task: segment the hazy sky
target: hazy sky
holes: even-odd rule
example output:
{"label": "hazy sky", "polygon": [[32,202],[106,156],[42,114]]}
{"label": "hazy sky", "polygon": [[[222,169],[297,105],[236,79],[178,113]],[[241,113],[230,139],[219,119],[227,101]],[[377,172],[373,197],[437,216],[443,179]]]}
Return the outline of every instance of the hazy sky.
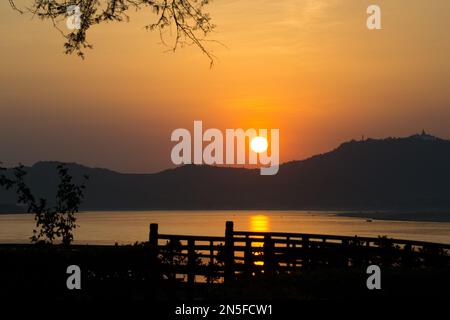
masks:
{"label": "hazy sky", "polygon": [[[360,138],[362,134],[369,137],[406,136],[425,129],[434,134],[450,140],[450,0],[395,0],[383,1],[346,0],[215,0],[207,7],[218,29],[210,37],[226,45],[208,44],[218,59],[211,70],[206,57],[195,47],[183,48],[174,53],[166,52],[167,48],[159,44],[159,35],[142,29],[155,17],[149,11],[132,14],[130,23],[111,23],[92,27],[87,37],[95,48],[87,51],[85,60],[63,54],[63,38],[49,23],[13,12],[6,1],[0,1],[1,26],[0,79],[0,161],[7,165],[22,163],[31,164],[39,160],[57,160],[75,162],[127,172],[152,172],[170,167],[171,131],[181,127],[191,128],[194,120],[203,120],[204,127],[229,128],[280,128],[280,161],[300,159],[332,149],[345,140]],[[382,30],[371,31],[366,28],[366,9],[369,4],[380,4],[382,11]]]}

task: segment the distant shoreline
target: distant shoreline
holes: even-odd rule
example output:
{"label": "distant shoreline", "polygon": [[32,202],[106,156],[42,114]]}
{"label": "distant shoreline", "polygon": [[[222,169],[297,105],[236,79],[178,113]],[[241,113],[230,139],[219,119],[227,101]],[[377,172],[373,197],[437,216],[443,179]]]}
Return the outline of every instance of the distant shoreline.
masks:
{"label": "distant shoreline", "polygon": [[336,215],[342,217],[350,217],[363,218],[375,220],[381,220],[404,221],[429,222],[450,222],[450,212],[345,212],[341,213],[337,213]]}
{"label": "distant shoreline", "polygon": [[[412,212],[403,211],[398,212],[392,211],[350,211],[326,209],[295,209],[290,210],[282,209],[205,209],[187,209],[183,210],[177,209],[159,209],[141,210],[123,209],[117,210],[105,209],[103,210],[82,210],[78,213],[99,212],[105,212],[107,211],[114,212],[133,211],[131,212],[154,211],[184,211],[188,212],[215,211],[237,211],[235,212],[250,211],[299,211],[315,213],[333,214],[340,217],[349,217],[376,220],[401,221],[432,222],[450,222],[450,211]],[[0,215],[4,215],[27,214],[27,212],[0,212]]]}

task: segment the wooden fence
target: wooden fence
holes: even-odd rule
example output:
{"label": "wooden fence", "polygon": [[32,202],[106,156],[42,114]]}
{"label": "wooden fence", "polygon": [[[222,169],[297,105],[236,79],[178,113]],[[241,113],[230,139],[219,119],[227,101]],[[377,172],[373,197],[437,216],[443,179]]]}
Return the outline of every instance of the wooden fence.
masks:
{"label": "wooden fence", "polygon": [[163,274],[168,278],[193,283],[199,281],[213,282],[222,280],[227,281],[242,277],[250,277],[261,273],[268,274],[290,273],[317,267],[347,268],[374,264],[392,267],[404,267],[449,266],[450,259],[448,253],[450,245],[420,241],[399,240],[382,237],[377,238],[311,234],[267,232],[234,231],[233,222],[229,221],[226,224],[224,237],[216,236],[202,236],[158,234],[158,224],[150,224],[149,242],[152,254],[159,259]]}

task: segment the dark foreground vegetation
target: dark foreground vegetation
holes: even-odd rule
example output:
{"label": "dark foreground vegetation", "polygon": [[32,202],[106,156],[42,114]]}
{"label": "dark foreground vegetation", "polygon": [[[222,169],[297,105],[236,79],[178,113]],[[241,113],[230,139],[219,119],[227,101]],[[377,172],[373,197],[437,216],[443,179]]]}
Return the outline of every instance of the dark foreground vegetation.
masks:
{"label": "dark foreground vegetation", "polygon": [[[436,252],[428,256],[428,260],[415,262],[399,259],[379,260],[382,273],[381,290],[368,290],[366,284],[367,276],[365,262],[345,266],[329,263],[311,263],[303,268],[290,272],[277,270],[256,272],[251,274],[236,273],[233,279],[223,282],[213,270],[209,276],[197,277],[196,282],[188,282],[186,277],[177,276],[175,272],[188,264],[181,257],[180,251],[170,244],[154,259],[149,243],[123,246],[74,246],[68,247],[57,245],[0,245],[0,299],[27,299],[87,300],[110,299],[165,301],[221,301],[276,300],[366,299],[378,298],[383,299],[412,297],[419,298],[449,299],[450,275],[448,255]],[[81,290],[68,290],[66,284],[68,276],[66,272],[69,265],[78,265],[82,272]],[[197,264],[202,265],[201,259],[196,257]]]}

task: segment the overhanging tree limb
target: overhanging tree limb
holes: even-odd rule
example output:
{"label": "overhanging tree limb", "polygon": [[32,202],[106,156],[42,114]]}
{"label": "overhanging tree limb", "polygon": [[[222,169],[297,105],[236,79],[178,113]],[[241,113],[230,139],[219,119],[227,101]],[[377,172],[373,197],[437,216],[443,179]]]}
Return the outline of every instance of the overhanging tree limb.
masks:
{"label": "overhanging tree limb", "polygon": [[[85,55],[83,50],[93,46],[87,40],[87,32],[91,26],[104,22],[113,21],[120,22],[129,20],[128,11],[133,10],[150,9],[156,16],[155,21],[145,26],[146,30],[159,30],[162,39],[164,31],[173,27],[175,28],[175,39],[171,49],[176,50],[179,46],[190,45],[195,45],[207,56],[211,64],[214,62],[214,55],[204,46],[205,38],[215,27],[211,22],[210,15],[204,11],[204,7],[208,4],[210,0],[33,0],[31,7],[23,8],[16,7],[16,0],[9,0],[11,7],[21,13],[28,13],[43,20],[51,20],[55,28],[59,30],[66,39],[64,46],[66,54],[76,54],[83,59]],[[65,32],[59,25],[70,16],[68,8],[72,6],[77,6],[80,10],[79,28]]]}

